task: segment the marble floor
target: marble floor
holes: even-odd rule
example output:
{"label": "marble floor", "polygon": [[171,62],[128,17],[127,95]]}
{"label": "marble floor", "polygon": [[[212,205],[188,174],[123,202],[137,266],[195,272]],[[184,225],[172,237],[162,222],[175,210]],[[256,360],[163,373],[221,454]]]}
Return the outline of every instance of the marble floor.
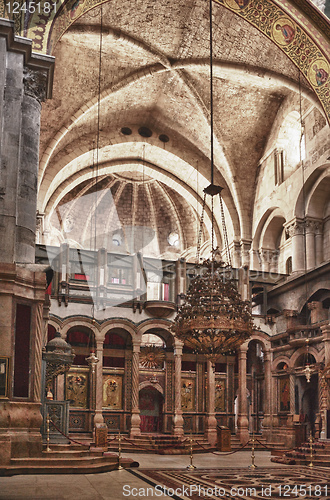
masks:
{"label": "marble floor", "polygon": [[[23,475],[0,478],[0,500],[112,500],[144,498],[171,498],[155,490],[149,484],[136,477],[127,470],[121,470],[101,474],[71,475]],[[251,463],[251,451],[241,451],[231,455],[216,455],[211,453],[197,454],[193,457],[193,464],[198,468],[205,468],[248,467]],[[139,462],[141,468],[186,468],[190,462],[189,456],[184,455],[123,454],[123,457],[129,457]],[[268,466],[284,467],[270,462],[270,451],[255,451],[255,464],[263,467]]]}

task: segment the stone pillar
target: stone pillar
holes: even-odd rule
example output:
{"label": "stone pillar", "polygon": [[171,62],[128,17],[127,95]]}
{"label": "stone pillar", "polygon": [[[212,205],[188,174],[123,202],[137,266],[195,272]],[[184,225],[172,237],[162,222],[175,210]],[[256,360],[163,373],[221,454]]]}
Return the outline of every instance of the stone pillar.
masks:
{"label": "stone pillar", "polygon": [[230,428],[232,432],[233,432],[235,428],[234,415],[234,398],[235,400],[234,383],[235,378],[234,369],[234,360],[232,361],[227,361],[227,407],[227,411],[230,416],[229,418],[228,425]]}
{"label": "stone pillar", "polygon": [[[234,268],[238,268],[242,265],[241,252],[241,246],[239,242],[237,241],[232,241],[229,246],[229,250],[232,262],[233,269]],[[222,253],[222,257],[225,262],[228,260],[227,254],[227,250],[223,249]]]}
{"label": "stone pillar", "polygon": [[262,248],[259,251],[260,256],[261,260],[262,267],[262,271],[267,272],[271,271],[270,270],[271,258],[271,250]]}
{"label": "stone pillar", "polygon": [[323,335],[323,340],[325,352],[324,356],[324,363],[327,368],[330,363],[330,322],[327,322],[329,323],[322,326],[321,327],[321,331]]}
{"label": "stone pillar", "polygon": [[317,323],[325,320],[328,319],[328,310],[323,308],[323,306],[322,302],[318,301],[313,301],[309,303],[308,304],[308,308],[311,312],[311,324]]}
{"label": "stone pillar", "polygon": [[130,437],[133,438],[133,437],[141,434],[140,426],[140,422],[139,395],[139,361],[140,347],[140,343],[134,341],[133,346],[132,369],[132,409],[131,422]]}
{"label": "stone pillar", "polygon": [[298,272],[303,271],[305,267],[304,256],[305,243],[304,240],[304,221],[296,219],[295,221],[291,222],[285,226],[287,234],[290,236],[292,244],[292,272]]}
{"label": "stone pillar", "polygon": [[292,415],[292,417],[295,413],[295,375],[292,373],[291,372],[289,376],[290,386],[290,415]]}
{"label": "stone pillar", "polygon": [[94,384],[95,398],[95,405],[94,428],[96,424],[103,424],[104,422],[102,413],[103,401],[103,341],[97,339],[96,344],[96,350],[95,354],[99,361],[95,366],[95,372],[93,375],[91,372],[91,378],[96,380],[94,381],[90,381]]}
{"label": "stone pillar", "polygon": [[17,193],[16,247],[16,262],[33,262],[35,254],[36,218],[37,194],[38,165],[39,161],[39,138],[40,124],[41,102],[45,100],[46,94],[46,71],[37,71],[26,68],[24,70],[24,93],[21,106],[22,118],[21,126],[22,130],[20,149],[19,182]]}
{"label": "stone pillar", "polygon": [[239,382],[238,399],[239,408],[237,425],[238,425],[237,433],[241,443],[244,444],[249,440],[248,422],[247,393],[246,372],[246,365],[248,345],[244,344],[239,348],[238,355],[238,363],[239,375],[238,380]]}
{"label": "stone pillar", "polygon": [[265,387],[264,402],[265,400],[264,407],[264,411],[263,426],[266,431],[266,435],[267,433],[270,438],[271,416],[272,386],[271,362],[271,354],[269,351],[265,351],[264,356],[264,371],[265,369],[264,375]]}
{"label": "stone pillar", "polygon": [[252,240],[242,239],[240,240],[241,252],[241,266],[244,267],[249,266],[250,264],[250,253]]}
{"label": "stone pillar", "polygon": [[45,55],[38,55],[31,52],[32,42],[14,35],[14,23],[0,18],[0,220],[0,227],[5,237],[0,238],[0,338],[1,354],[8,357],[10,361],[9,376],[10,383],[8,399],[0,400],[0,463],[9,464],[11,458],[41,455],[42,443],[40,429],[42,422],[40,410],[41,383],[41,353],[44,337],[43,303],[45,299],[46,282],[44,273],[35,264],[36,203],[37,197],[37,178],[39,163],[39,134],[41,102],[45,97],[47,82],[51,88],[50,74],[55,59]]}
{"label": "stone pillar", "polygon": [[214,363],[207,359],[207,409],[206,422],[205,437],[213,447],[217,442],[217,421],[215,415],[215,368]]}
{"label": "stone pillar", "polygon": [[306,222],[306,266],[308,270],[313,269],[316,265],[315,231],[316,227],[315,228],[315,223],[313,220],[307,219]]}
{"label": "stone pillar", "polygon": [[322,264],[323,260],[323,224],[320,220],[316,223],[315,232],[315,246],[316,262],[316,266],[318,266]]}
{"label": "stone pillar", "polygon": [[173,423],[173,434],[176,435],[181,436],[184,434],[183,425],[182,406],[181,399],[181,371],[182,351],[183,345],[181,342],[177,341],[175,345],[174,353],[175,375],[175,403]]}
{"label": "stone pillar", "polygon": [[321,431],[320,438],[323,439],[329,438],[326,433],[327,425],[327,409],[329,409],[330,389],[329,384],[330,362],[330,324],[328,321],[328,324],[321,326],[321,331],[323,335],[324,352],[324,362],[325,366],[324,370],[320,374],[319,381],[321,384],[320,407],[321,427]]}

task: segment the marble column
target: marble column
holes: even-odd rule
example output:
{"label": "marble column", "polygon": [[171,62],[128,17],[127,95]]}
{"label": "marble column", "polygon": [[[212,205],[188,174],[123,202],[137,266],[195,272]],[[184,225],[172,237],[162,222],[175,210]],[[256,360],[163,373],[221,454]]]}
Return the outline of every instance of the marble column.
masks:
{"label": "marble column", "polygon": [[[94,384],[95,396],[95,407],[94,426],[97,424],[103,424],[104,422],[102,413],[103,399],[103,340],[96,340],[96,350],[95,354],[99,361],[94,367],[95,373],[93,374],[91,368],[91,375],[92,381],[90,381]],[[94,383],[93,378],[96,378]]]}
{"label": "marble column", "polygon": [[133,437],[141,434],[140,425],[141,420],[140,416],[139,401],[139,364],[140,346],[140,342],[134,342],[133,345],[132,370],[132,405],[131,422],[130,437],[133,438]]}
{"label": "marble column", "polygon": [[321,331],[323,335],[323,341],[325,353],[324,356],[324,363],[326,368],[330,363],[330,322],[327,322],[329,323],[322,326],[321,327]]}
{"label": "marble column", "polygon": [[315,232],[315,250],[316,258],[315,256],[316,262],[316,266],[318,266],[322,264],[323,260],[323,224],[320,220],[316,223]]}
{"label": "marble column", "polygon": [[304,221],[296,219],[295,221],[291,222],[286,226],[286,230],[287,234],[291,237],[292,245],[292,272],[298,272],[303,271],[305,267],[305,262],[304,251],[305,247],[304,236]]}
{"label": "marble column", "polygon": [[239,438],[241,443],[244,444],[248,441],[249,437],[249,433],[248,426],[249,424],[248,419],[247,396],[246,369],[247,354],[248,346],[247,344],[243,344],[239,349],[238,354],[238,363],[239,375],[238,382],[239,380],[238,400],[239,408],[237,426],[238,424],[237,434]]}
{"label": "marble column", "polygon": [[213,447],[217,442],[217,421],[215,415],[215,365],[209,360],[207,360],[207,410],[205,432],[205,437]]}
{"label": "marble column", "polygon": [[271,353],[268,351],[264,351],[264,382],[265,386],[264,403],[264,410],[263,427],[266,431],[266,435],[267,433],[270,438],[271,416],[271,410],[272,392],[271,390],[272,386],[271,363]]}
{"label": "marble column", "polygon": [[315,223],[313,220],[307,219],[306,222],[306,266],[308,270],[313,269],[316,265],[315,231],[316,227],[315,228]]}
{"label": "marble column", "polygon": [[183,426],[182,406],[181,399],[181,370],[182,354],[183,344],[177,341],[175,346],[174,353],[175,375],[175,404],[173,422],[173,435],[183,436],[184,433]]}
{"label": "marble column", "polygon": [[228,413],[230,416],[228,421],[228,425],[231,429],[233,432],[235,427],[234,416],[234,402],[235,396],[234,387],[235,387],[234,383],[235,379],[234,366],[234,360],[232,361],[227,361],[227,405],[226,409]]}
{"label": "marble column", "polygon": [[[32,52],[32,42],[15,36],[13,22],[0,18],[0,221],[0,226],[5,237],[0,238],[0,337],[1,355],[10,357],[10,385],[7,399],[0,399],[0,464],[9,464],[12,457],[41,456],[42,442],[40,428],[43,420],[40,412],[41,372],[41,350],[43,346],[44,334],[43,303],[45,299],[46,280],[43,267],[35,264],[36,209],[41,101],[46,98],[46,89],[51,87],[51,69],[54,63],[54,58],[44,55],[38,55]],[[15,338],[24,327],[26,336],[30,335],[30,342],[19,346],[14,342]],[[16,375],[20,378],[28,395],[17,394],[15,385]],[[26,307],[27,325],[17,326],[21,320],[18,306]],[[30,362],[25,374],[19,371],[23,360]]]}

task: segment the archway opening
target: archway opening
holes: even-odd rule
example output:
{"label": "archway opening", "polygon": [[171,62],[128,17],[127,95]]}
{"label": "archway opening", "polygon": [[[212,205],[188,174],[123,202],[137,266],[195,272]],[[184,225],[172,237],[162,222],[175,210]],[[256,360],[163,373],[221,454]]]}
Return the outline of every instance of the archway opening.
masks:
{"label": "archway opening", "polygon": [[162,431],[163,423],[163,404],[164,400],[163,396],[156,388],[151,386],[148,386],[141,389],[139,393],[139,403],[141,422],[140,427],[142,433],[157,433]]}

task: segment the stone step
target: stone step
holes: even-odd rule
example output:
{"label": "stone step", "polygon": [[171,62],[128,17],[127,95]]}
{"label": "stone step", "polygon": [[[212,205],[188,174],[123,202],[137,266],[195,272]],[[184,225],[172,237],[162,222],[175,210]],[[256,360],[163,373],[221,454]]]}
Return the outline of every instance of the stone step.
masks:
{"label": "stone step", "polygon": [[[50,447],[52,450],[61,451],[88,451],[90,447],[89,448],[89,444],[86,443],[86,445],[70,444],[60,444],[50,443]],[[44,444],[44,448],[45,450],[45,446]]]}
{"label": "stone step", "polygon": [[59,450],[53,449],[53,445],[50,445],[51,450],[52,451],[48,452],[45,450],[43,450],[43,457],[54,458],[76,458],[88,456],[95,457],[102,457],[103,453],[102,451],[78,450]]}
{"label": "stone step", "polygon": [[[29,464],[28,459],[26,459],[26,463],[22,463],[19,465],[0,466],[0,476],[8,476],[28,474],[91,474],[106,472],[109,472],[118,468],[118,456],[115,460],[110,457],[101,461],[100,463],[92,463],[88,464],[84,463],[78,463],[72,464],[71,460],[69,465],[41,463],[34,465]],[[134,462],[129,459],[121,459],[121,464],[122,468],[137,467],[139,462]]]}
{"label": "stone step", "polygon": [[[301,446],[293,450],[285,451],[282,453],[276,453],[276,457],[272,452],[271,462],[293,465],[307,465],[311,462],[310,453],[310,447],[309,443],[306,443]],[[330,443],[316,442],[313,445],[313,456],[312,461],[315,466],[317,465],[321,467],[330,467]]]}
{"label": "stone step", "polygon": [[[27,466],[25,465],[34,466],[46,465],[59,466],[61,467],[66,466],[81,466],[86,465],[99,464],[103,462],[104,458],[103,456],[95,457],[86,456],[78,457],[55,457],[41,456],[43,457],[29,458],[13,458],[11,461],[11,465],[16,466]],[[117,456],[115,455],[112,457],[107,457],[110,461],[117,462]]]}

